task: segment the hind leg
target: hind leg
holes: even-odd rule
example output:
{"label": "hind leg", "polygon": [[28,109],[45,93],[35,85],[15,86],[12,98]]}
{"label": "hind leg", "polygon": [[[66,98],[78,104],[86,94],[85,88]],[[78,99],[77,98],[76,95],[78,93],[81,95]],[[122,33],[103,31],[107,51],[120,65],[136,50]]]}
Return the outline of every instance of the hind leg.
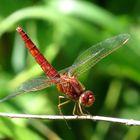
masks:
{"label": "hind leg", "polygon": [[[63,96],[59,96],[59,102],[58,106],[59,112],[62,116],[63,114],[61,108],[63,106],[66,104],[71,102],[71,100],[69,100]],[[65,98],[65,101],[62,102],[62,98],[64,100]]]}

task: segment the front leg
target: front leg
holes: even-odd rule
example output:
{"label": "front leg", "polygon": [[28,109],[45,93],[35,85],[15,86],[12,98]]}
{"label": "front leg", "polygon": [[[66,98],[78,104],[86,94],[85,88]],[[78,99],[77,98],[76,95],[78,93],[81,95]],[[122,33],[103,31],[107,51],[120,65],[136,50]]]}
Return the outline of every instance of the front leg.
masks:
{"label": "front leg", "polygon": [[76,102],[73,110],[73,115],[86,115],[85,112],[84,114],[81,106],[79,102]]}

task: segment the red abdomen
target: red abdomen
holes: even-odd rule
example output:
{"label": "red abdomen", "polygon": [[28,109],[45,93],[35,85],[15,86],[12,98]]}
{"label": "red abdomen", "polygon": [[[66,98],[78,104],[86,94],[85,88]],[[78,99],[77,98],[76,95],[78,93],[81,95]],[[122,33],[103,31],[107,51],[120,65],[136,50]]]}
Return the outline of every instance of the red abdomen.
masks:
{"label": "red abdomen", "polygon": [[43,70],[50,79],[58,77],[60,77],[59,73],[55,70],[55,69],[45,58],[38,49],[28,36],[22,29],[21,27],[17,27],[17,29],[16,29],[18,33],[19,33],[26,45],[26,46],[39,65],[40,65]]}

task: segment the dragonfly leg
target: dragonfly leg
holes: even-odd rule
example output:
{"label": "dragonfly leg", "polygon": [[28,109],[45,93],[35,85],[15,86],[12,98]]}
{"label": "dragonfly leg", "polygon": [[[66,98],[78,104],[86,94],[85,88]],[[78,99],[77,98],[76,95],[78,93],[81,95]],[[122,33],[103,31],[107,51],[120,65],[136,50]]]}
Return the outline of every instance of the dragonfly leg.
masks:
{"label": "dragonfly leg", "polygon": [[[63,114],[61,108],[62,106],[72,101],[70,100],[68,100],[68,99],[63,96],[59,96],[59,102],[58,106],[59,112],[62,116]],[[63,99],[67,99],[66,101],[62,102],[60,101]]]}
{"label": "dragonfly leg", "polygon": [[[70,100],[68,100],[68,99],[63,96],[59,96],[59,102],[58,106],[59,112],[62,116],[63,114],[61,108],[62,106],[72,101]],[[64,118],[66,124],[69,129],[71,129],[67,122],[68,121]],[[62,102],[60,101],[63,99],[67,99],[66,101]]]}
{"label": "dragonfly leg", "polygon": [[83,113],[81,105],[77,102],[77,104],[76,102],[73,110],[73,115],[85,115],[87,114]]}

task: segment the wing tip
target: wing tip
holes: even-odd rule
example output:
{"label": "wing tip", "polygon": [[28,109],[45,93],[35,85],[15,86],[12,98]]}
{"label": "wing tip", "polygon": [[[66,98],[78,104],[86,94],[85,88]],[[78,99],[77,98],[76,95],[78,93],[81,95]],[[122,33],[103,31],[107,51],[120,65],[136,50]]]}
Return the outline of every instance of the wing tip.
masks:
{"label": "wing tip", "polygon": [[122,33],[124,34],[120,34],[120,36],[122,39],[124,43],[124,44],[129,40],[130,36],[130,34],[126,33]]}

